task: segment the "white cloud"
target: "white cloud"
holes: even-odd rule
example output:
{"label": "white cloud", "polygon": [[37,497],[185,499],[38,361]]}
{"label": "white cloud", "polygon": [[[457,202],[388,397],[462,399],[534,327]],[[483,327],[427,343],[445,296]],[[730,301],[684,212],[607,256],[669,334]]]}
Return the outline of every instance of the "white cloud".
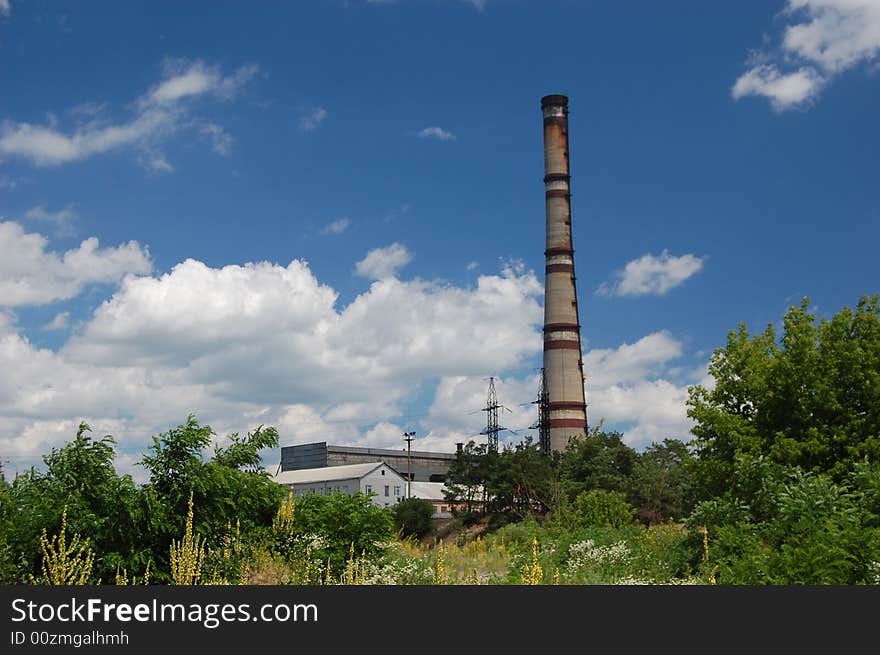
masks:
{"label": "white cloud", "polygon": [[39,205],[28,210],[25,214],[25,218],[29,220],[49,223],[55,226],[57,234],[64,236],[72,236],[75,232],[73,228],[73,222],[78,218],[78,214],[74,207],[70,205],[55,212],[47,211],[43,205]]}
{"label": "white cloud", "polygon": [[328,113],[326,109],[319,107],[300,117],[299,124],[299,128],[303,131],[314,131],[320,126],[327,117]]}
{"label": "white cloud", "polygon": [[594,389],[588,398],[590,423],[595,426],[601,419],[607,430],[610,424],[623,425],[624,442],[636,449],[642,449],[654,442],[660,442],[667,437],[687,441],[691,439],[690,429],[694,424],[686,415],[687,385],[676,385],[664,379],[644,380],[628,385],[615,385]]}
{"label": "white cloud", "polygon": [[682,344],[667,332],[661,331],[644,337],[633,344],[625,344],[613,349],[594,349],[584,353],[585,390],[588,406],[588,419],[592,426],[602,421],[607,429],[617,428],[624,432],[624,440],[630,446],[640,449],[655,441],[659,442],[668,437],[689,440],[691,436],[689,431],[693,424],[686,414],[687,384],[706,381],[696,374],[683,385],[665,379],[672,374],[669,364],[683,355]]}
{"label": "white cloud", "polygon": [[540,350],[541,286],[533,274],[504,269],[500,275],[482,275],[473,287],[458,287],[389,278],[375,283],[345,308],[336,308],[337,292],[316,280],[305,262],[293,261],[286,268],[264,262],[216,269],[189,259],[161,276],[129,277],[58,352],[37,348],[7,318],[0,321],[0,369],[17,372],[0,380],[0,449],[7,456],[35,457],[72,436],[79,420],[86,420],[99,432],[113,432],[126,452],[143,452],[151,436],[181,422],[191,411],[221,434],[251,429],[258,424],[278,425],[284,443],[329,439],[349,443],[377,443],[395,430],[400,403],[427,379],[460,374],[476,376],[487,370],[516,367]]}
{"label": "white cloud", "polygon": [[[623,344],[616,348],[587,350],[584,354],[585,394],[588,405],[588,421],[593,426],[602,422],[605,430],[622,430],[626,444],[638,449],[667,438],[690,439],[692,423],[686,413],[687,386],[692,383],[710,384],[703,367],[689,375],[682,384],[669,379],[674,371],[669,365],[683,355],[683,345],[666,331],[646,335],[633,344]],[[472,440],[484,444],[487,438],[479,433],[486,428],[486,413],[478,410],[486,405],[487,382],[485,376],[449,376],[440,381],[428,416],[422,423],[427,432],[425,443],[431,443],[448,452],[453,452],[457,442]],[[495,384],[499,402],[510,409],[499,414],[499,422],[503,427],[519,429],[531,426],[537,418],[537,408],[532,402],[537,397],[538,375],[534,374],[523,378],[496,378]],[[530,433],[537,442],[537,430],[529,430],[518,434],[501,432],[500,443],[517,443]]]}
{"label": "white cloud", "polygon": [[665,249],[658,258],[649,253],[627,263],[624,269],[616,274],[618,280],[614,285],[602,284],[597,291],[600,295],[628,296],[651,295],[663,295],[673,288],[678,286],[701,270],[705,258],[692,255],[672,256]]}
{"label": "white cloud", "polygon": [[163,64],[163,79],[137,102],[141,107],[160,106],[177,106],[182,99],[205,95],[211,95],[226,100],[234,98],[245,84],[258,74],[259,68],[253,64],[243,65],[228,75],[223,75],[219,67],[200,61],[192,61],[184,59],[168,59]]}
{"label": "white cloud", "polygon": [[398,270],[407,264],[412,260],[412,256],[405,246],[395,242],[389,246],[371,250],[362,261],[357,262],[355,271],[357,275],[370,279],[378,280],[394,276]]}
{"label": "white cloud", "polygon": [[70,205],[56,212],[47,211],[43,205],[39,205],[28,210],[25,214],[25,218],[32,220],[49,222],[57,225],[68,223],[78,217],[76,210]]}
{"label": "white cloud", "polygon": [[64,311],[56,314],[52,321],[45,325],[43,329],[51,331],[59,330],[63,330],[67,328],[69,324],[69,312]]}
{"label": "white cloud", "polygon": [[0,0],[0,16],[9,16],[11,13],[11,5],[10,0]]}
{"label": "white cloud", "polygon": [[163,155],[155,153],[146,153],[138,157],[139,164],[152,173],[163,174],[173,172],[174,168]]}
{"label": "white cloud", "polygon": [[770,64],[754,67],[738,78],[731,91],[732,97],[737,100],[745,96],[756,95],[768,98],[776,111],[781,111],[809,104],[816,98],[824,85],[826,80],[813,69],[805,67],[791,73],[781,74],[775,65]]}
{"label": "white cloud", "polygon": [[584,353],[583,361],[589,387],[607,387],[615,384],[635,382],[661,372],[669,361],[682,356],[682,344],[666,331],[660,331],[643,337],[633,344],[623,344],[613,349],[591,349]]}
{"label": "white cloud", "polygon": [[[835,76],[861,63],[874,60],[880,50],[880,3],[875,0],[789,0],[784,11],[798,22],[786,26],[778,56],[761,53],[752,67],[736,80],[731,90],[732,98],[737,99],[753,95],[767,98],[776,112],[808,106]],[[780,72],[780,66],[793,69],[787,72]]]}
{"label": "white cloud", "polygon": [[351,222],[346,216],[329,223],[321,229],[321,233],[335,235],[341,234],[347,230]]}
{"label": "white cloud", "polygon": [[87,285],[102,283],[115,283],[128,274],[145,274],[151,270],[148,251],[135,241],[114,247],[100,248],[98,240],[93,237],[85,240],[76,248],[60,254],[46,250],[49,241],[43,236],[35,233],[27,233],[17,222],[0,222],[0,252],[6,253],[0,260],[0,306],[38,305],[74,297],[83,291]]}
{"label": "white cloud", "polygon": [[[421,422],[429,438],[435,443],[442,443],[446,452],[453,452],[457,442],[466,443],[471,439],[478,443],[486,443],[488,437],[481,433],[487,429],[487,413],[481,410],[487,405],[488,376],[473,376],[450,376],[442,378],[437,387],[428,417]],[[536,419],[536,405],[532,404],[537,395],[539,375],[535,373],[522,379],[494,376],[494,384],[498,403],[504,407],[499,410],[498,421],[500,426],[507,429],[498,434],[500,443],[517,443],[531,433],[529,429]]]}
{"label": "white cloud", "polygon": [[[172,168],[161,155],[156,154],[156,148],[174,134],[198,123],[184,120],[192,110],[190,102],[199,97],[213,97],[226,100],[231,99],[246,82],[256,74],[257,68],[251,65],[242,67],[225,77],[217,68],[198,61],[175,60],[165,63],[163,79],[136,102],[134,115],[127,121],[114,124],[95,119],[79,124],[71,131],[62,131],[52,119],[45,125],[5,120],[0,124],[0,155],[23,157],[37,166],[56,166],[127,148],[133,148],[143,153],[139,159],[153,171],[166,172]],[[214,148],[218,151],[218,127],[208,123],[206,128],[214,139]]]}
{"label": "white cloud", "polygon": [[225,131],[223,127],[214,123],[206,122],[199,129],[200,133],[211,141],[212,146],[212,150],[218,154],[224,155],[228,154],[233,143],[233,138]]}
{"label": "white cloud", "polygon": [[421,138],[431,138],[444,141],[456,140],[456,136],[452,133],[440,127],[434,126],[430,127],[427,127],[421,130],[416,135]]}
{"label": "white cloud", "polygon": [[[462,286],[385,277],[341,308],[336,290],[318,281],[304,261],[295,260],[286,266],[261,262],[216,268],[188,259],[162,275],[124,276],[117,290],[75,332],[57,352],[35,346],[9,314],[0,313],[0,370],[15,371],[15,376],[0,376],[0,452],[20,469],[72,437],[80,420],[90,423],[96,434],[113,434],[119,441],[118,467],[130,467],[148,447],[151,437],[178,424],[191,412],[221,435],[246,431],[260,424],[278,427],[283,444],[319,441],[403,449],[402,432],[415,429],[418,437],[413,448],[453,451],[456,443],[484,439],[487,376],[494,376],[499,401],[510,409],[499,416],[502,426],[523,430],[534,422],[537,371],[517,377],[509,373],[534,365],[541,352],[542,286],[533,273],[511,263],[495,275],[480,275],[474,285]],[[672,365],[682,357],[683,345],[668,332],[656,332],[628,345],[585,352],[586,389],[590,421],[626,426],[626,440],[637,447],[668,436],[688,437],[684,403],[686,386],[672,380]],[[24,234],[15,224],[0,224],[0,236],[12,230],[14,240],[0,241],[3,252],[30,252],[34,263],[25,273],[43,297],[76,292],[90,279],[117,277],[126,269],[108,249],[82,247],[62,254],[47,253],[45,237]],[[428,416],[405,416],[404,406],[433,390]],[[516,443],[526,434],[501,433],[501,443]],[[106,260],[115,273],[92,270]],[[59,328],[71,319],[59,313],[53,322]],[[277,463],[277,450],[267,454],[266,464]],[[14,279],[15,275],[0,270],[0,279]]]}

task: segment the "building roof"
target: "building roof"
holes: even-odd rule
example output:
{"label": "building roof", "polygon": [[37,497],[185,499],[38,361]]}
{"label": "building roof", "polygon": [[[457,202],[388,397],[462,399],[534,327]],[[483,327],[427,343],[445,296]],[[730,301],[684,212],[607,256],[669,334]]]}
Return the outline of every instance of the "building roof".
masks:
{"label": "building roof", "polygon": [[336,480],[359,479],[382,466],[386,467],[398,475],[397,471],[385,463],[386,462],[375,462],[308,469],[302,469],[283,471],[271,477],[274,481],[283,484],[304,484]]}
{"label": "building roof", "polygon": [[412,481],[410,484],[410,492],[412,497],[432,501],[441,501],[445,500],[444,493],[445,484],[441,482],[432,482]]}

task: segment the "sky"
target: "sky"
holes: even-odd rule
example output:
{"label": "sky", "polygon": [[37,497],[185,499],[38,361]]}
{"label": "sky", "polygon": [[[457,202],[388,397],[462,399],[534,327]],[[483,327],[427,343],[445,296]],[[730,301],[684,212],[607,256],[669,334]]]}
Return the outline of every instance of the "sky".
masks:
{"label": "sky", "polygon": [[[877,255],[880,238],[880,0],[789,0],[727,3],[530,0],[333,0],[203,3],[0,0],[0,462],[9,478],[72,438],[81,420],[117,440],[117,469],[144,480],[139,461],[157,435],[195,417],[215,429],[218,444],[265,424],[277,427],[282,445],[313,441],[403,449],[403,432],[416,432],[413,449],[453,451],[456,442],[483,441],[488,378],[496,379],[503,443],[517,443],[533,432],[542,346],[544,209],[541,96],[560,93],[569,96],[572,214],[589,424],[621,431],[638,451],[665,438],[691,439],[686,403],[690,385],[709,385],[708,360],[740,323],[757,333],[807,297],[817,317],[827,317],[880,290]],[[275,449],[263,453],[267,465],[280,458]]]}

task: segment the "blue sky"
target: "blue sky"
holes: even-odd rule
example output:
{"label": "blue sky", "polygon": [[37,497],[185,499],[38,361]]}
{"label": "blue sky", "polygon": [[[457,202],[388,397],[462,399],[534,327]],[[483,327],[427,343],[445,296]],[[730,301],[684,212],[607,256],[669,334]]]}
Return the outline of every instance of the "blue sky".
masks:
{"label": "blue sky", "polygon": [[277,424],[283,444],[316,440],[397,447],[405,430],[416,430],[421,448],[448,448],[480,431],[487,376],[495,376],[508,427],[529,426],[540,360],[544,230],[540,96],[556,92],[570,96],[573,228],[591,421],[624,430],[635,448],[668,436],[689,439],[684,403],[687,385],[704,382],[707,359],[741,320],[757,332],[806,295],[821,316],[879,291],[876,247],[880,234],[878,190],[880,1],[802,0],[741,3],[409,0],[194,4],[0,1],[0,361],[7,372],[0,386],[0,462],[17,471],[72,436],[80,419],[120,440],[120,467],[129,471],[153,435],[183,421],[190,411],[223,434]]}

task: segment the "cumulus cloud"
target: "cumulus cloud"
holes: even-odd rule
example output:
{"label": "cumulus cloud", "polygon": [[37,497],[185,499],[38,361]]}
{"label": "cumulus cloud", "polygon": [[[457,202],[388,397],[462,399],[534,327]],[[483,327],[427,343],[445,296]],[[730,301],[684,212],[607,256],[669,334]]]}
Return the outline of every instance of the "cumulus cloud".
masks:
{"label": "cumulus cloud", "polygon": [[[486,376],[459,376],[443,377],[437,386],[428,417],[421,422],[426,431],[425,436],[417,435],[441,451],[454,452],[456,443],[466,443],[471,440],[477,443],[486,443],[488,437],[484,434],[487,418],[484,408],[487,402],[488,380]],[[509,376],[493,377],[498,402],[503,408],[499,410],[499,425],[506,429],[498,435],[500,444],[517,443],[531,433],[530,426],[535,422],[537,409],[532,402],[537,396],[539,379],[538,372],[523,378]]]}
{"label": "cumulus cloud", "polygon": [[322,234],[336,235],[341,234],[347,230],[351,222],[346,216],[333,221],[324,226],[321,230]]}
{"label": "cumulus cloud", "polygon": [[[0,370],[15,371],[15,376],[0,376],[0,452],[20,469],[73,437],[80,419],[90,423],[97,434],[112,434],[119,439],[119,466],[128,467],[138,460],[154,436],[182,422],[191,411],[220,435],[246,431],[260,424],[278,426],[283,444],[322,441],[402,449],[402,432],[416,429],[415,449],[455,450],[455,443],[484,439],[487,376],[494,375],[499,401],[511,410],[500,413],[501,425],[520,432],[500,434],[502,443],[519,442],[535,419],[536,361],[541,352],[542,284],[521,265],[508,264],[495,274],[480,274],[474,284],[461,286],[388,276],[376,281],[346,306],[340,306],[336,290],[318,281],[306,261],[293,260],[286,266],[264,262],[214,267],[190,258],[161,274],[149,274],[144,249],[81,247],[65,253],[47,252],[45,237],[25,234],[20,228],[0,243],[4,252],[30,252],[35,263],[29,268],[17,263],[15,276],[0,270],[0,280],[27,277],[40,298],[71,294],[96,278],[120,281],[112,295],[85,320],[56,352],[33,344],[11,314],[0,313]],[[584,352],[589,421],[624,426],[629,444],[638,446],[669,436],[687,437],[686,381],[671,375],[684,347],[672,334],[660,331],[629,344]],[[407,408],[414,399],[431,397],[427,416],[406,416]],[[68,325],[71,318],[61,311],[47,328]],[[126,267],[116,250],[136,255]],[[266,464],[277,463],[278,452],[266,453]],[[10,224],[0,224],[0,236],[10,231]],[[141,274],[124,276],[124,271],[139,268]]]}
{"label": "cumulus cloud", "polygon": [[148,273],[152,270],[148,250],[135,241],[113,247],[100,248],[98,238],[91,237],[83,241],[78,247],[60,254],[46,250],[49,240],[37,233],[27,233],[21,225],[13,221],[0,222],[0,252],[6,253],[0,260],[0,306],[40,305],[77,296],[90,284],[116,283],[127,275]]}
{"label": "cumulus cloud", "polygon": [[880,50],[880,4],[875,0],[789,0],[784,12],[795,21],[785,27],[778,53],[758,53],[749,69],[737,79],[730,91],[734,100],[753,95],[767,98],[776,112],[809,106],[833,78],[861,63],[873,61]]}
{"label": "cumulus cloud", "polygon": [[584,355],[585,388],[590,423],[594,425],[600,421],[623,431],[627,444],[640,450],[654,441],[659,442],[668,437],[689,440],[692,423],[686,414],[687,388],[689,384],[706,382],[700,375],[690,375],[682,384],[669,380],[675,370],[669,366],[683,355],[682,343],[665,330],[645,336],[632,344],[625,343],[615,348],[588,350]]}
{"label": "cumulus cloud", "polygon": [[300,130],[308,132],[316,130],[323,122],[327,117],[328,113],[326,109],[318,107],[301,116],[299,120],[299,126]]}
{"label": "cumulus cloud", "polygon": [[[638,449],[667,438],[690,439],[692,423],[686,413],[687,387],[694,383],[707,384],[704,368],[673,382],[673,363],[683,355],[683,344],[666,331],[660,331],[646,336],[631,344],[624,343],[615,348],[589,350],[584,353],[585,391],[590,425],[603,424],[604,428],[622,430],[626,444]],[[481,434],[486,425],[485,412],[477,411],[486,405],[487,382],[484,376],[451,376],[440,379],[429,415],[422,423],[427,432],[424,443],[434,444],[444,451],[453,452],[456,443],[471,440],[484,444],[487,438]],[[499,423],[518,432],[501,432],[500,443],[518,443],[529,433],[537,441],[537,431],[526,429],[537,419],[537,410],[533,402],[537,395],[539,378],[536,373],[522,378],[496,378],[495,384],[499,402],[510,410],[499,413]]]}
{"label": "cumulus cloud", "polygon": [[584,370],[591,387],[602,388],[621,383],[632,383],[661,372],[668,362],[682,355],[682,344],[666,331],[661,331],[643,337],[633,344],[623,344],[613,349],[590,349],[583,356]]}
{"label": "cumulus cloud", "polygon": [[11,13],[11,4],[10,0],[0,0],[0,16],[9,16]]}
{"label": "cumulus cloud", "polygon": [[452,133],[440,127],[434,126],[424,128],[417,133],[417,136],[424,139],[428,138],[446,141],[456,140],[456,136]]}
{"label": "cumulus cloud", "polygon": [[649,253],[627,263],[624,269],[616,274],[617,280],[614,284],[602,284],[597,291],[600,295],[627,296],[654,295],[663,295],[684,282],[702,269],[705,258],[688,254],[680,256],[672,256],[664,249],[660,256],[656,257]]}
{"label": "cumulus cloud", "polygon": [[785,74],[780,73],[775,64],[754,67],[737,79],[731,91],[733,99],[738,99],[751,95],[763,96],[769,99],[774,110],[780,111],[807,103],[817,97],[825,82],[824,78],[811,68],[805,67],[793,72]]}
{"label": "cumulus cloud", "polygon": [[[167,60],[163,68],[163,78],[135,102],[133,114],[128,120],[114,123],[87,116],[88,120],[67,131],[60,130],[53,120],[43,125],[5,120],[0,124],[0,155],[19,157],[28,160],[36,166],[56,166],[78,161],[102,154],[132,148],[142,154],[137,158],[155,172],[171,171],[171,167],[156,149],[176,133],[199,124],[189,119],[193,110],[192,104],[197,98],[232,99],[244,84],[258,72],[257,66],[244,66],[224,76],[219,68],[200,61]],[[201,125],[214,139],[214,149],[222,152],[229,139],[218,126],[209,123]]]}
{"label": "cumulus cloud", "polygon": [[63,330],[67,328],[69,324],[69,312],[64,312],[57,313],[53,320],[44,326],[45,330],[53,331],[58,330]]}
{"label": "cumulus cloud", "polygon": [[259,424],[278,425],[284,443],[327,439],[353,443],[376,443],[392,434],[401,403],[427,379],[460,374],[476,376],[494,367],[513,368],[540,350],[541,286],[533,273],[503,269],[500,274],[481,276],[474,286],[459,287],[390,278],[378,281],[344,308],[337,307],[337,293],[316,279],[305,262],[295,260],[285,267],[265,262],[216,268],[188,259],[160,276],[129,276],[57,352],[36,347],[7,317],[0,321],[0,367],[17,373],[0,379],[0,449],[8,457],[37,457],[72,436],[79,420],[87,420],[97,431],[114,433],[131,456],[143,451],[151,435],[171,428],[193,411],[221,434],[250,429]]}
{"label": "cumulus cloud", "polygon": [[378,280],[394,276],[398,270],[407,264],[412,260],[412,255],[402,244],[395,242],[389,246],[371,250],[364,259],[357,262],[355,271],[357,275],[370,279]]}

